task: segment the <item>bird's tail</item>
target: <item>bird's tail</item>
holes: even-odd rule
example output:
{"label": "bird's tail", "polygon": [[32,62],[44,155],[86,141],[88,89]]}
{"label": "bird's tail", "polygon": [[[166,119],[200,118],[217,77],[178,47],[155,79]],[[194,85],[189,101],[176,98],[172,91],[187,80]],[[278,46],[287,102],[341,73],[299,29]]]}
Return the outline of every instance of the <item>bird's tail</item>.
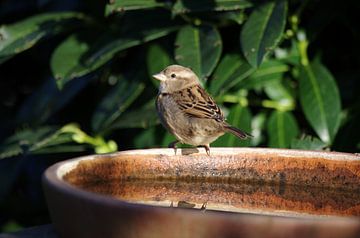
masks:
{"label": "bird's tail", "polygon": [[230,125],[225,125],[225,129],[226,131],[231,133],[241,139],[247,139],[253,137],[252,135],[237,128]]}

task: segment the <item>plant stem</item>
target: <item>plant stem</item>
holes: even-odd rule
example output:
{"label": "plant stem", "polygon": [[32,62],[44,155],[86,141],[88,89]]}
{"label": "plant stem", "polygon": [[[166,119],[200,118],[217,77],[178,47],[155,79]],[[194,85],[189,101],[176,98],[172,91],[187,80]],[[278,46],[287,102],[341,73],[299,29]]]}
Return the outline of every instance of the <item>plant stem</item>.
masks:
{"label": "plant stem", "polygon": [[259,101],[251,101],[250,103],[246,97],[240,97],[236,95],[231,95],[227,94],[220,98],[218,101],[224,103],[232,103],[237,104],[237,103],[244,107],[246,107],[250,105],[255,106],[262,106],[260,107],[275,109],[281,111],[291,111],[295,109],[295,105],[293,101],[289,100],[281,100],[277,101],[273,100],[267,100],[267,99]]}
{"label": "plant stem", "polygon": [[275,109],[279,111],[291,111],[295,109],[295,105],[293,101],[289,100],[282,100],[278,101],[270,100],[262,100],[261,102],[261,106],[262,106],[265,108],[270,108]]}
{"label": "plant stem", "polygon": [[300,60],[302,65],[304,66],[308,66],[309,64],[309,60],[307,52],[308,47],[309,43],[306,37],[306,36],[305,32],[301,31],[299,31],[297,35],[297,46],[299,50],[300,56]]}
{"label": "plant stem", "polygon": [[106,153],[113,152],[117,150],[117,146],[116,142],[112,140],[106,141],[103,137],[99,136],[92,137],[83,131],[75,124],[68,124],[66,125],[60,129],[60,133],[69,133],[73,134],[72,139],[76,142],[80,144],[88,144],[92,146],[94,148],[96,153]]}

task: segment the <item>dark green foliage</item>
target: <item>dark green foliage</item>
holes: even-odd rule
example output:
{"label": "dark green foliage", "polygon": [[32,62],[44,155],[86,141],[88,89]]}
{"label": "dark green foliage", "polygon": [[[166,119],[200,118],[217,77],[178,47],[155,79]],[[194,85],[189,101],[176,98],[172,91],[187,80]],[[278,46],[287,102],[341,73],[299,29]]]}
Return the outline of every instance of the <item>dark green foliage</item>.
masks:
{"label": "dark green foliage", "polygon": [[269,137],[269,146],[274,147],[280,148],[284,148],[288,147],[293,139],[297,137],[299,130],[296,120],[293,115],[289,112],[277,111],[273,111],[270,116],[268,121],[267,130]]}
{"label": "dark green foliage", "polygon": [[301,69],[299,86],[300,102],[306,117],[313,128],[322,141],[329,144],[333,141],[339,127],[341,118],[341,111],[340,98],[337,86],[333,77],[330,73],[324,66],[317,62],[302,66]]}
{"label": "dark green foliage", "polygon": [[269,1],[259,6],[250,14],[249,19],[245,23],[241,32],[240,43],[242,47],[243,53],[246,58],[252,66],[257,67],[262,63],[264,56],[274,50],[274,49],[282,38],[285,26],[287,14],[287,1],[281,0]]}
{"label": "dark green foliage", "polygon": [[205,25],[198,27],[186,26],[180,29],[177,35],[175,43],[175,59],[178,64],[188,67],[191,67],[194,72],[201,78],[199,79],[204,79],[210,75],[216,66],[221,54],[222,48],[222,43],[220,35],[217,29],[210,26]]}
{"label": "dark green foliage", "polygon": [[[229,115],[227,118],[227,122],[232,125],[236,127],[242,128],[242,130],[247,131],[251,131],[251,120],[252,118],[251,113],[248,107],[247,106],[243,106],[239,103],[234,105],[230,108],[229,109]],[[225,134],[222,138],[216,141],[211,145],[214,146],[223,147],[236,146],[250,146],[251,144],[251,140],[240,140],[234,136],[230,134]]]}
{"label": "dark green foliage", "polygon": [[[26,10],[32,3],[19,8],[20,4],[0,3],[0,136],[0,208],[7,208],[0,221],[19,221],[22,213],[12,214],[13,199],[23,202],[35,203],[40,199],[32,198],[29,191],[41,191],[39,187],[41,172],[49,165],[60,160],[84,154],[113,152],[119,149],[164,147],[174,139],[159,123],[154,105],[158,84],[151,76],[171,64],[177,63],[192,68],[199,76],[202,83],[223,109],[229,123],[252,134],[253,138],[246,141],[240,141],[232,135],[225,135],[215,142],[212,146],[255,146],[318,150],[322,149],[355,152],[360,149],[359,113],[360,103],[359,97],[360,33],[357,18],[360,7],[356,0],[345,1],[340,8],[335,1],[301,1],[203,0],[199,1],[187,0],[158,1],[152,0],[110,0],[108,4],[101,1],[90,0],[58,1],[47,0],[38,6],[33,6]],[[23,226],[35,224],[30,222],[23,222]],[[37,224],[48,221],[39,218]],[[37,7],[42,9],[38,12],[34,11]]]}

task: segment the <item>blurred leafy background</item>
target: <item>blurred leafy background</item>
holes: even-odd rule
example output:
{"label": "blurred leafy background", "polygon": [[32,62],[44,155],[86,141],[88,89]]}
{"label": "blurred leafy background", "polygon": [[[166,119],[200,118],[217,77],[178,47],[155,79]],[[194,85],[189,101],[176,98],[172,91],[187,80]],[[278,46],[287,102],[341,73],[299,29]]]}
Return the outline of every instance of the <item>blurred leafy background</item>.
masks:
{"label": "blurred leafy background", "polygon": [[173,138],[159,125],[154,106],[158,85],[150,76],[171,64],[176,63],[190,67],[200,76],[203,85],[223,108],[230,123],[253,134],[254,139],[241,141],[230,135],[225,135],[211,146],[255,146],[355,152],[360,150],[359,134],[360,108],[360,36],[359,21],[360,3],[356,0],[350,0],[340,3],[334,0],[301,1],[205,0],[194,1],[188,0],[113,0],[109,2],[93,0],[67,0],[63,1],[45,0],[0,0],[0,212],[0,231],[9,231],[50,222],[41,188],[41,174],[50,165],[58,161],[86,154],[112,152],[118,150],[166,146]]}

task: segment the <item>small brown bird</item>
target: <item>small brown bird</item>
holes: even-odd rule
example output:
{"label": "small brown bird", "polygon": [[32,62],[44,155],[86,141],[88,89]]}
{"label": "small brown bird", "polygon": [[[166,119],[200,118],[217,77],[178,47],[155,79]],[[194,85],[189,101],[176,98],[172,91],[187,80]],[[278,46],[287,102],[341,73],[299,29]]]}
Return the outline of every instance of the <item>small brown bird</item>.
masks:
{"label": "small brown bird", "polygon": [[210,156],[210,144],[227,131],[238,137],[244,139],[251,137],[249,134],[228,124],[225,120],[223,113],[215,102],[200,85],[199,80],[195,73],[191,69],[178,65],[170,65],[158,74],[152,76],[160,81],[159,93],[156,100],[156,108],[162,124],[167,130],[175,136],[177,140],[168,145],[175,149],[176,154],[176,145],[178,142],[195,146],[201,146],[205,147],[206,153]]}

